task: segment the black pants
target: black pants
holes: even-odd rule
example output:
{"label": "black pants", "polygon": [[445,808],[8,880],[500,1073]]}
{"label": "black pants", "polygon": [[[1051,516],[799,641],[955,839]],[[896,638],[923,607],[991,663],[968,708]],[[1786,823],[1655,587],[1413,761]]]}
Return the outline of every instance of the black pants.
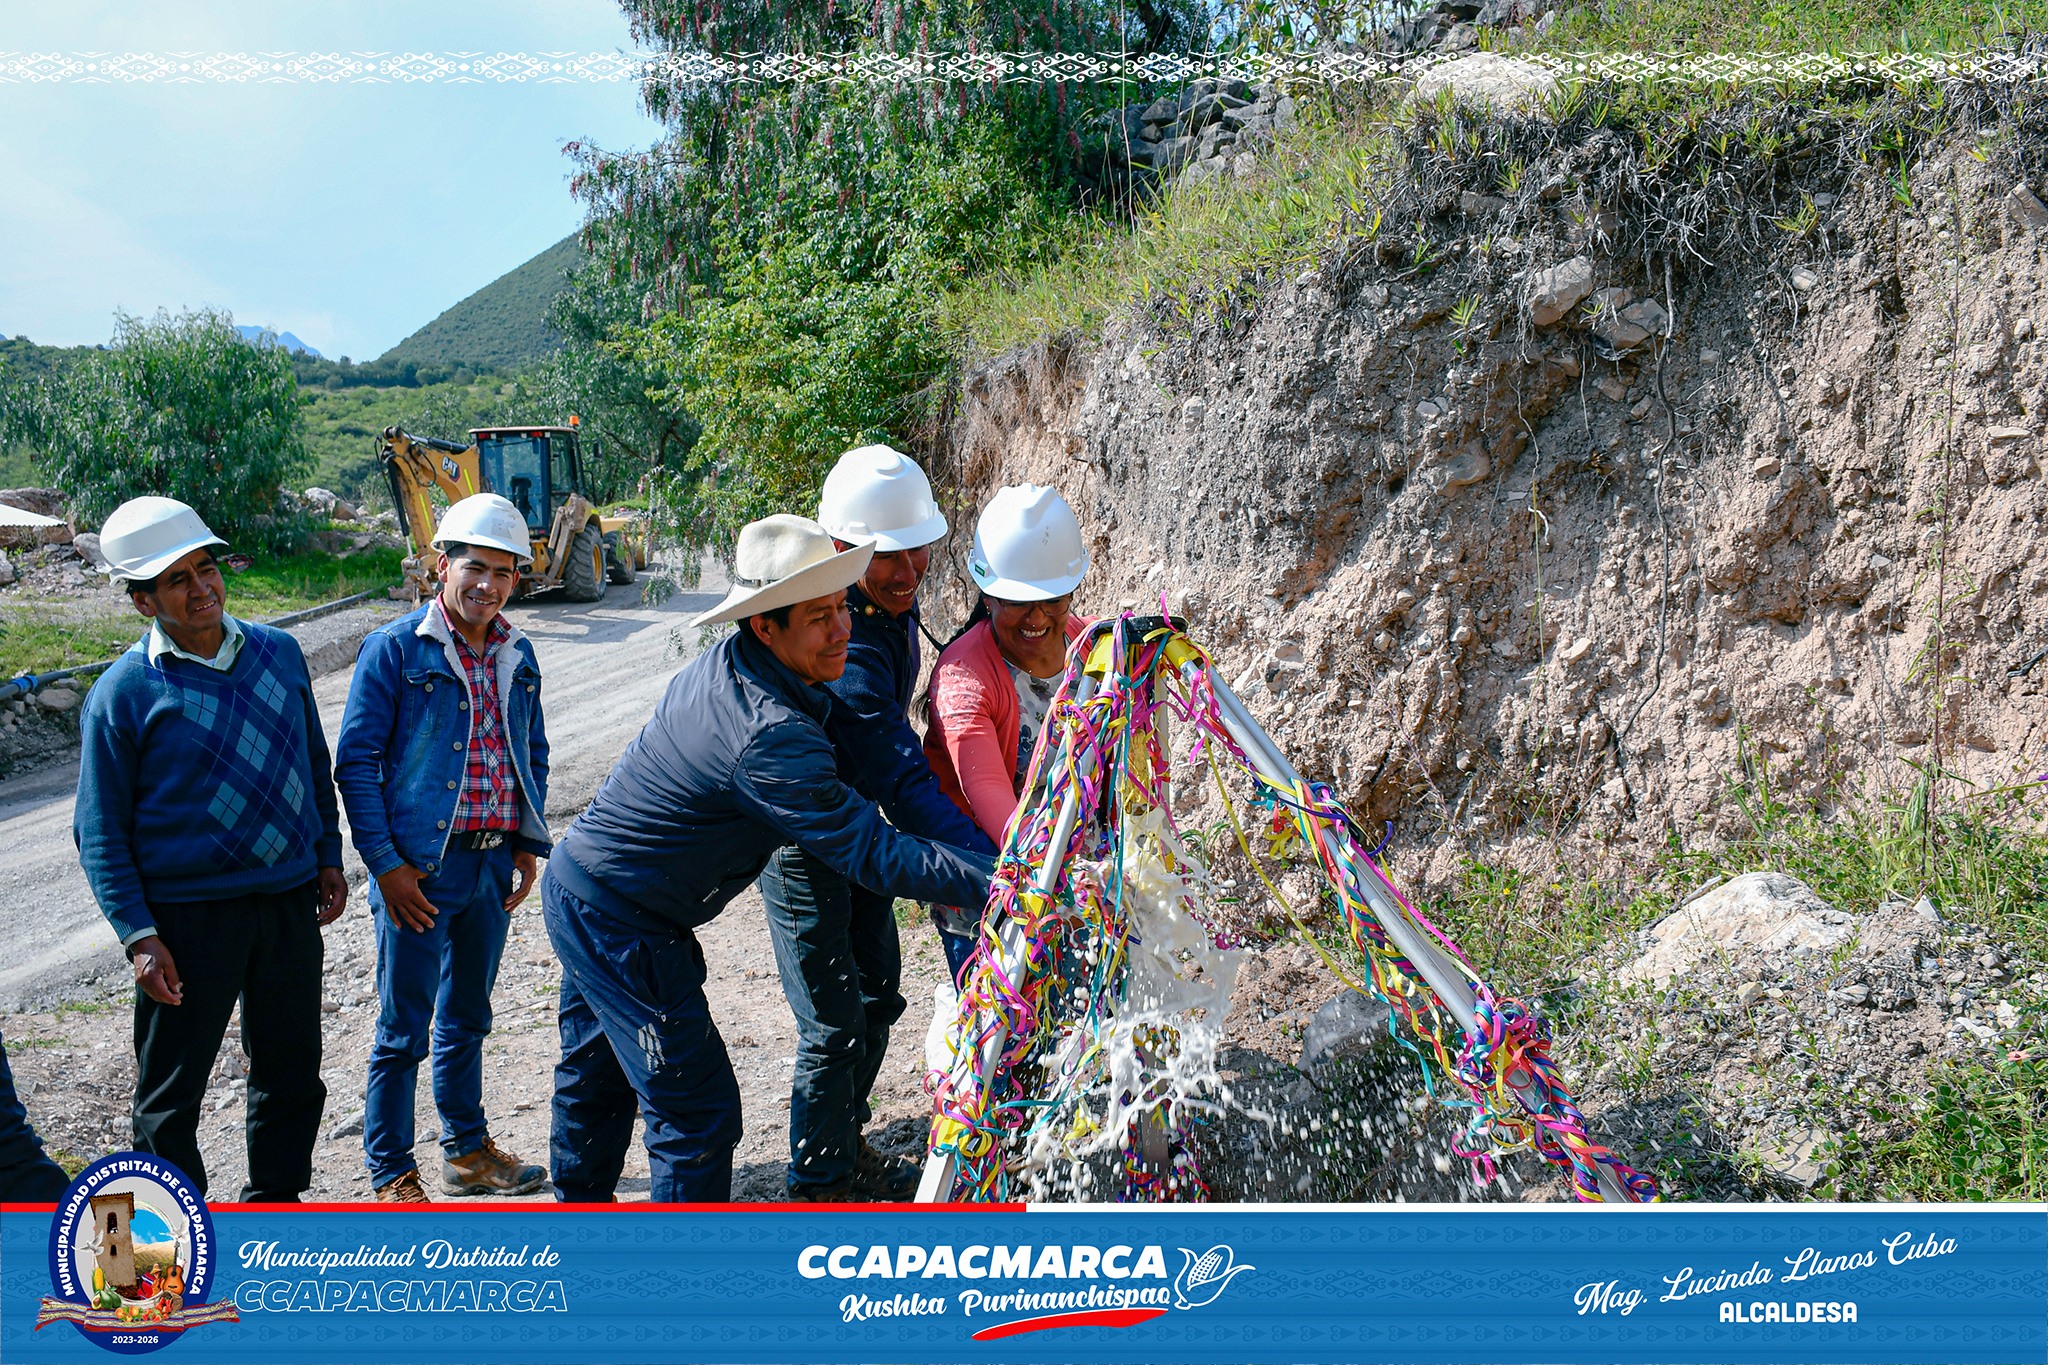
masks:
{"label": "black pants", "polygon": [[158,932],[182,981],[182,1004],[159,1004],[137,987],[134,1029],[138,1073],[133,1115],[135,1148],[166,1159],[184,1172],[203,1195],[209,1183],[196,1136],[204,1093],[236,1002],[242,1005],[241,1042],[251,1062],[245,1119],[249,1177],[239,1197],[245,1202],[293,1201],[311,1184],[311,1160],[326,1093],[320,1074],[323,941],[318,923],[316,886],[311,883],[289,891],[206,902],[151,904]]}
{"label": "black pants", "polygon": [[779,974],[800,1035],[792,1080],[790,1190],[829,1190],[852,1179],[861,1129],[871,1116],[869,1098],[885,1056],[891,1027],[907,1009],[900,989],[901,955],[891,896],[860,887],[801,848],[792,846],[777,851],[759,878]]}
{"label": "black pants", "polygon": [[5,1053],[4,1044],[0,1044],[0,1202],[56,1202],[70,1182],[60,1167],[46,1155],[18,1097]]}

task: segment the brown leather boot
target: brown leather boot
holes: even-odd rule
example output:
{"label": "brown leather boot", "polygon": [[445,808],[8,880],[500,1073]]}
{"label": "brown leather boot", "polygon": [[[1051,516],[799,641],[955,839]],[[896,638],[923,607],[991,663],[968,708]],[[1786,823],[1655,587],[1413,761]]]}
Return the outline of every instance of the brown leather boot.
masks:
{"label": "brown leather boot", "polygon": [[374,1194],[378,1202],[410,1204],[426,1204],[431,1202],[425,1194],[417,1170],[410,1170],[375,1189]]}
{"label": "brown leather boot", "polygon": [[499,1148],[493,1140],[486,1138],[477,1151],[443,1162],[441,1184],[444,1194],[452,1196],[527,1194],[539,1190],[547,1183],[548,1173],[544,1167],[526,1163]]}

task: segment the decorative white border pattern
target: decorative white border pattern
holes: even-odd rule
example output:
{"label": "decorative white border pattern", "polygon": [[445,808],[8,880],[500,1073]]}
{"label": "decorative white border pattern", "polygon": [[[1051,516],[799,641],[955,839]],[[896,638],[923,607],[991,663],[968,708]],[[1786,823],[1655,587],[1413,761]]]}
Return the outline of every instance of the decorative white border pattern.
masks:
{"label": "decorative white border pattern", "polygon": [[[424,83],[469,84],[624,82],[659,76],[665,80],[709,84],[886,84],[1180,81],[1204,77],[1263,81],[1281,77],[1322,83],[1377,80],[1463,54],[1300,50],[1248,55],[1085,53],[1021,50],[979,53],[958,51],[716,54],[699,51],[650,57],[624,53],[294,53],[0,53],[0,84],[99,83]],[[1688,84],[1742,83],[1935,82],[2011,83],[2048,81],[2048,51],[2005,52],[1979,49],[1948,53],[1833,54],[1829,53],[1704,54],[1611,52],[1525,55],[1516,59],[1564,77]]]}

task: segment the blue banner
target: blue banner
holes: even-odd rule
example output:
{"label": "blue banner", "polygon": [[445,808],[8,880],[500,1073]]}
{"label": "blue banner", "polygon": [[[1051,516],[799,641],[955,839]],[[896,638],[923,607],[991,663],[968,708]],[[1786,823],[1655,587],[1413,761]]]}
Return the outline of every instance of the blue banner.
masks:
{"label": "blue banner", "polygon": [[434,1362],[1291,1361],[1484,1362],[2038,1362],[2048,1358],[2048,1216],[2038,1207],[1477,1208],[1103,1207],[1016,1210],[551,1208],[545,1205],[440,1206],[210,1212],[204,1302],[183,1298],[169,1332],[119,1294],[110,1313],[67,1306],[52,1277],[83,1284],[97,1258],[122,1253],[59,1212],[12,1207],[0,1214],[0,1357],[12,1363],[104,1360],[106,1350],[161,1348],[165,1360],[260,1362],[399,1360]]}

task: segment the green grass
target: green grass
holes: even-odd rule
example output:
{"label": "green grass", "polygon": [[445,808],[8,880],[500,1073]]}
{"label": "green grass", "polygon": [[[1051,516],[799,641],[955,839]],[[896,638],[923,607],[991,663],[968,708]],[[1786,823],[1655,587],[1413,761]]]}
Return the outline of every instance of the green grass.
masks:
{"label": "green grass", "polygon": [[[2048,963],[2048,838],[2041,830],[2043,787],[2035,781],[1985,791],[1947,777],[1923,778],[1909,791],[1868,799],[1837,797],[1825,811],[1783,800],[1771,787],[1767,766],[1757,761],[1729,793],[1749,828],[1720,848],[1674,855],[1669,864],[1686,883],[1764,869],[1787,870],[1839,908],[1865,914],[1886,901],[1928,895],[1949,922],[1976,927],[2011,951],[2015,977]],[[1843,1199],[1992,1200],[2048,1198],[2048,1063],[2037,1046],[1992,1062],[1943,1062],[1930,1069],[1927,1093],[1881,1101],[1873,1117],[1893,1122],[1904,1136],[1867,1146],[1850,1136],[1829,1155],[1825,1196]]]}
{"label": "green grass", "polygon": [[1771,0],[1762,4],[1731,0],[1606,0],[1568,8],[1533,50],[1666,51],[1684,49],[1707,52],[1878,52],[1951,50],[1991,42],[2010,32],[2048,30],[2048,0],[2010,0],[2002,5],[1975,0]]}
{"label": "green grass", "polygon": [[402,426],[415,435],[466,441],[468,428],[505,421],[534,420],[534,414],[514,415],[510,410],[515,386],[507,379],[491,376],[467,382],[450,381],[413,388],[302,389],[304,438],[313,462],[302,486],[322,486],[359,503],[367,497],[375,507],[389,506],[389,495],[377,464],[375,444],[386,426]]}
{"label": "green grass", "polygon": [[[323,553],[259,559],[249,570],[227,576],[227,610],[243,619],[261,620],[400,582],[400,551],[376,550],[343,558]],[[0,676],[46,672],[109,660],[133,644],[146,628],[142,617],[130,610],[94,615],[77,614],[47,601],[22,600],[0,602]]]}
{"label": "green grass", "polygon": [[1050,337],[1094,333],[1110,316],[1134,307],[1149,312],[1165,329],[1184,328],[1200,316],[1222,314],[1275,273],[1309,264],[1348,208],[1362,208],[1361,190],[1370,178],[1386,175],[1393,144],[1383,131],[1355,123],[1324,122],[1300,129],[1271,153],[1261,153],[1264,171],[1247,179],[1216,179],[1177,190],[1127,225],[1099,218],[1078,218],[1079,232],[1030,269],[979,276],[945,301],[940,316],[962,359],[969,362]]}
{"label": "green grass", "polygon": [[339,558],[322,552],[258,560],[250,569],[228,576],[228,610],[239,616],[257,619],[289,613],[325,602],[400,582],[401,551],[383,548]]}
{"label": "green grass", "polygon": [[0,677],[12,677],[22,673],[41,673],[101,662],[119,654],[140,637],[145,625],[139,616],[96,616],[74,619],[41,602],[25,603],[0,603]]}
{"label": "green grass", "polygon": [[[1260,283],[1315,262],[1338,237],[1357,243],[1406,225],[1380,221],[1374,206],[1403,172],[1394,104],[1371,99],[1336,116],[1316,96],[1302,97],[1303,123],[1261,158],[1262,170],[1252,178],[1219,180],[1177,189],[1129,222],[1077,214],[1071,233],[1047,243],[1032,266],[971,279],[945,301],[940,315],[959,359],[965,364],[1052,337],[1095,335],[1111,317],[1129,312],[1147,316],[1166,334],[1183,331],[1200,317],[1229,319]],[[1611,0],[1572,8],[1528,50],[1881,51],[1957,49],[1996,41],[2009,34],[2048,32],[2048,0],[2017,0],[1999,7],[1965,0],[1780,1],[1760,7],[1731,0]],[[1676,118],[1729,98],[1726,91],[1701,86],[1609,91],[1616,104],[1609,126]],[[1505,35],[1490,29],[1481,36],[1493,46],[1507,46]],[[1833,97],[1815,93],[1815,106],[1829,105]]]}
{"label": "green grass", "polygon": [[1745,832],[1719,847],[1672,854],[1669,862],[1679,880],[1691,885],[1756,870],[1783,870],[1801,879],[1823,899],[1842,909],[1866,914],[1888,900],[1913,900],[1925,893],[1947,916],[1980,927],[1996,941],[2016,944],[2037,962],[2048,963],[2048,839],[2040,824],[2048,808],[2048,790],[2033,780],[1994,789],[1973,788],[1954,778],[1920,779],[1912,789],[1875,797],[1834,790],[1820,806],[1788,800],[1774,787],[1764,753],[1741,741],[1738,752],[1745,771],[1729,786],[1729,798],[1743,818]]}

